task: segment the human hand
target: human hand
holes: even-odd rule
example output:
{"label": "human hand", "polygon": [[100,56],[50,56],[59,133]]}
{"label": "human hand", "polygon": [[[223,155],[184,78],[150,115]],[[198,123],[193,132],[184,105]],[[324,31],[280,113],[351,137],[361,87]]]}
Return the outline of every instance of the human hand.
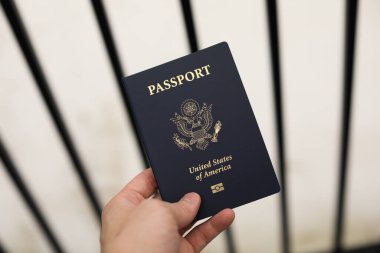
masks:
{"label": "human hand", "polygon": [[175,203],[170,203],[162,201],[159,196],[150,197],[155,193],[157,186],[151,169],[146,169],[138,175],[121,190],[105,207],[102,214],[102,226],[100,239],[102,253],[172,253],[176,252],[185,253],[192,253],[199,252],[212,240],[221,232],[227,228],[234,220],[234,212],[230,209],[225,209],[220,212],[205,222],[195,227],[185,236],[182,235],[192,226],[192,222],[198,211],[201,201],[200,196],[196,193],[188,193],[179,201]]}

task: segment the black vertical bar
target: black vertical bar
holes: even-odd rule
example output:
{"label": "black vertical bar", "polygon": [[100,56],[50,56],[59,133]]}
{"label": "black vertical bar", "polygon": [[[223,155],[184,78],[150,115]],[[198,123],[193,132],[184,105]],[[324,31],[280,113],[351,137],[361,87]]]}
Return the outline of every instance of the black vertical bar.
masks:
{"label": "black vertical bar", "polygon": [[195,30],[195,28],[192,11],[190,0],[181,0],[181,4],[183,16],[185,21],[186,28],[188,40],[191,52],[195,52],[198,51],[198,42]]}
{"label": "black vertical bar", "polygon": [[38,88],[44,100],[46,106],[53,120],[70,158],[72,163],[92,206],[97,218],[100,223],[101,208],[94,191],[92,185],[91,185],[83,165],[62,117],[53,95],[49,87],[49,85],[36,54],[32,44],[16,6],[13,0],[0,0],[11,27],[25,58],[32,73]]}
{"label": "black vertical bar", "polygon": [[11,157],[7,151],[0,137],[0,156],[6,170],[8,174],[17,188],[18,191],[29,208],[34,217],[38,223],[43,232],[47,239],[52,249],[56,252],[64,252],[63,249],[57,239],[41,212],[34,198],[27,187],[24,181],[21,177]]}
{"label": "black vertical bar", "polygon": [[6,253],[7,251],[4,247],[0,241],[0,253]]}
{"label": "black vertical bar", "polygon": [[283,115],[282,86],[281,79],[280,56],[279,39],[277,5],[276,0],[266,0],[267,14],[269,29],[270,48],[271,56],[272,73],[273,85],[275,108],[276,130],[278,140],[277,145],[279,164],[280,181],[282,187],[280,196],[281,206],[281,211],[282,245],[283,252],[287,253],[290,252],[290,247],[289,228],[288,219],[287,196],[286,169],[285,156],[284,123]]}
{"label": "black vertical bar", "polygon": [[[131,119],[131,121],[134,133],[134,136],[137,136],[137,131],[135,123],[131,116],[130,105],[127,97],[124,90],[122,80],[125,74],[122,67],[118,52],[117,51],[112,33],[104,6],[102,0],[91,0],[92,6],[96,16],[99,28],[100,28],[105,45],[113,70],[120,94],[121,94],[123,103],[126,110],[126,115],[128,119]],[[149,167],[149,162],[140,139],[137,138],[139,146],[140,152],[142,154],[146,168]]]}
{"label": "black vertical bar", "polygon": [[[195,52],[198,51],[198,40],[196,34],[194,22],[192,9],[191,5],[190,0],[181,0],[181,7],[183,16],[185,23],[188,40],[189,45],[190,49],[191,52]],[[232,227],[231,227],[226,230],[226,239],[227,249],[229,253],[233,253],[237,252],[236,250],[236,246],[234,240],[233,234]]]}
{"label": "black vertical bar", "polygon": [[233,253],[237,252],[235,242],[233,235],[233,233],[232,226],[230,226],[225,232],[226,236],[227,252],[232,253]]}
{"label": "black vertical bar", "polygon": [[343,86],[343,98],[341,134],[340,159],[339,166],[339,177],[338,200],[336,219],[336,225],[334,247],[335,252],[342,252],[342,245],[341,247],[343,226],[345,201],[346,185],[348,162],[350,124],[352,101],[353,85],[354,67],[355,45],[356,29],[358,6],[358,0],[346,0],[346,10],[345,33],[344,69]]}

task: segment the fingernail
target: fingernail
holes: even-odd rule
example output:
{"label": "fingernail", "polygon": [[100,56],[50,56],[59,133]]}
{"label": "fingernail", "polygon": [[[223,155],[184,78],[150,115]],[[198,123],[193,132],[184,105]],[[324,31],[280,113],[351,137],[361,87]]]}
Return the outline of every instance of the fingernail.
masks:
{"label": "fingernail", "polygon": [[182,200],[189,202],[191,204],[196,204],[198,202],[199,196],[197,193],[193,192],[189,193],[187,193],[187,194],[183,196]]}

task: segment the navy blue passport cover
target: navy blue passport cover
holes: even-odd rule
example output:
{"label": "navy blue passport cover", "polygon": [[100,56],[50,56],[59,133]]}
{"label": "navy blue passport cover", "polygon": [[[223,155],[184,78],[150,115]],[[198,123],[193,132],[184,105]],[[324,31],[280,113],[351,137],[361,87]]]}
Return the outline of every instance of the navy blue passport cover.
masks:
{"label": "navy blue passport cover", "polygon": [[176,203],[187,192],[196,192],[200,194],[202,201],[196,220],[213,215],[225,208],[233,208],[279,192],[280,188],[271,162],[240,77],[227,43],[223,42],[208,48],[124,78],[124,86],[138,133],[153,171],[163,200]]}

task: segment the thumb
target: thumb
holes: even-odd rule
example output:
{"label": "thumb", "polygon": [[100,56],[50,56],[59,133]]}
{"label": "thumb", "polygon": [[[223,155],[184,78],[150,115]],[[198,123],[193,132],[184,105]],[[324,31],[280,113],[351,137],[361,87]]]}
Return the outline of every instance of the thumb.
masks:
{"label": "thumb", "polygon": [[187,193],[187,194],[183,196],[181,200],[175,203],[171,204],[171,209],[174,214],[176,221],[177,221],[178,229],[181,229],[188,226],[194,219],[199,209],[201,201],[199,194],[198,194],[194,192],[190,193]]}

